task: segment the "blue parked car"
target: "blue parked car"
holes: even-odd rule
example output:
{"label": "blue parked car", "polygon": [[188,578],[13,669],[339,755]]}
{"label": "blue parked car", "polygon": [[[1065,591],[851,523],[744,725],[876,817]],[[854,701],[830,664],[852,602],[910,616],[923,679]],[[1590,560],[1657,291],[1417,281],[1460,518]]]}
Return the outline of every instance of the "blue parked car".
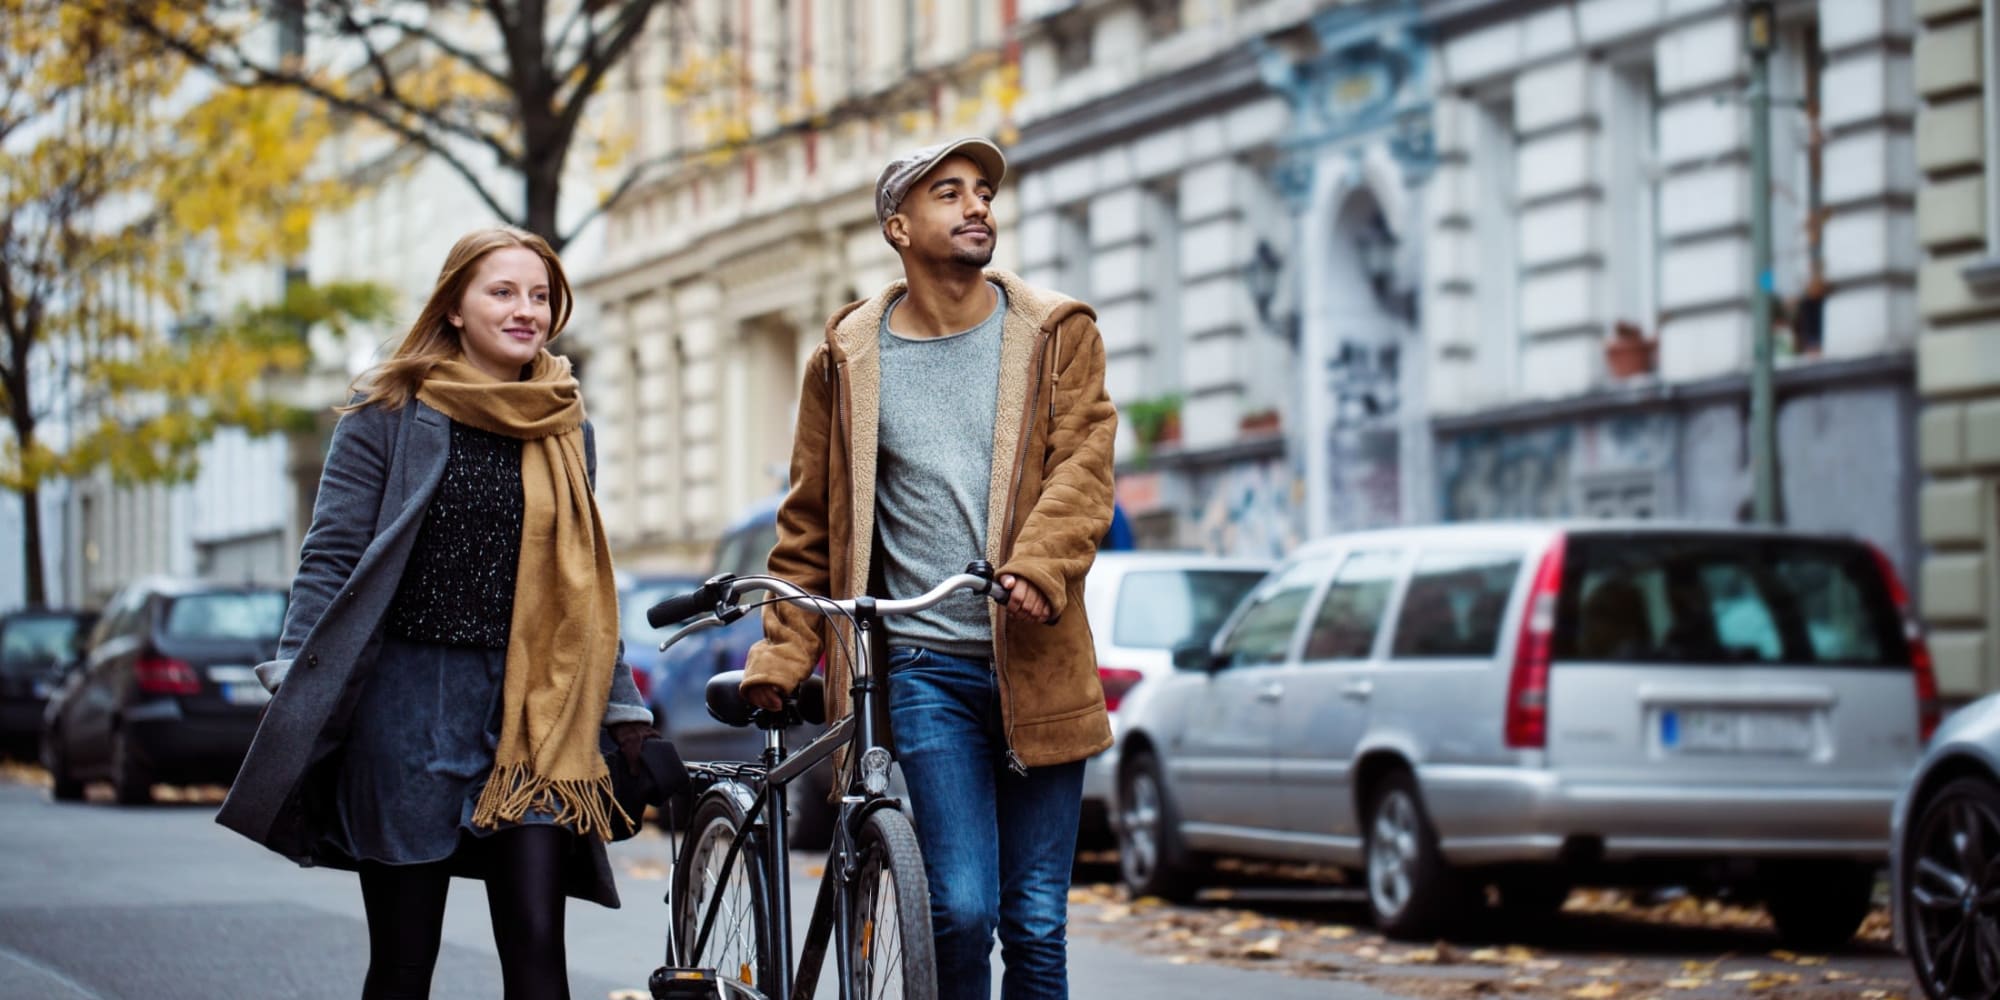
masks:
{"label": "blue parked car", "polygon": [[[646,627],[643,612],[661,597],[656,597],[641,605],[634,601],[629,619],[646,638],[639,644],[627,638],[628,660],[639,668],[633,646],[643,644],[653,664],[649,701],[661,732],[674,743],[683,760],[756,760],[763,751],[762,735],[757,729],[730,727],[708,715],[703,688],[714,674],[744,668],[749,648],[764,636],[760,610],[751,610],[732,625],[694,635],[662,655],[652,652],[669,633]],[[737,575],[765,574],[769,554],[776,543],[776,516],[781,496],[774,496],[752,506],[722,533],[711,567],[702,578],[726,572]],[[821,849],[830,843],[834,810],[826,802],[831,786],[831,764],[823,764],[807,774],[791,791],[791,843],[798,849]],[[821,726],[802,726],[787,734],[788,745],[798,749],[820,734]],[[666,591],[659,596],[695,589],[701,580],[693,580],[677,591]]]}
{"label": "blue parked car", "polygon": [[643,699],[652,705],[651,692],[659,680],[663,657],[657,647],[676,630],[655,630],[645,622],[645,611],[665,598],[697,588],[704,578],[692,572],[641,573],[629,575],[620,570],[618,578],[621,636],[624,643],[624,659],[632,668],[634,680]]}

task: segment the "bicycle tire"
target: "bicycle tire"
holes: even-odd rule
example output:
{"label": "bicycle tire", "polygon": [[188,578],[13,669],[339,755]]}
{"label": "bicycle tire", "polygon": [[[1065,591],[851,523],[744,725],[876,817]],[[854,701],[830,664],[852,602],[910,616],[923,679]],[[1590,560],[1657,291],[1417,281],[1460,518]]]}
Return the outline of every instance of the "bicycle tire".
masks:
{"label": "bicycle tire", "polygon": [[[775,963],[761,835],[734,796],[720,788],[704,794],[697,803],[671,877],[671,930],[681,966],[715,968],[719,974],[760,990],[775,979]],[[725,899],[715,915],[715,926],[700,954],[695,950],[720,870],[733,840],[744,839],[722,891]],[[697,885],[696,872],[704,876]]]}
{"label": "bicycle tire", "polygon": [[[859,833],[857,848],[860,859],[850,913],[859,923],[851,937],[858,951],[850,965],[855,996],[875,1000],[937,1000],[935,944],[929,907],[929,890],[920,848],[910,820],[898,809],[884,807],[869,814]],[[886,925],[895,927],[898,937],[886,944],[879,931]],[[894,905],[894,915],[885,921],[884,904]]]}

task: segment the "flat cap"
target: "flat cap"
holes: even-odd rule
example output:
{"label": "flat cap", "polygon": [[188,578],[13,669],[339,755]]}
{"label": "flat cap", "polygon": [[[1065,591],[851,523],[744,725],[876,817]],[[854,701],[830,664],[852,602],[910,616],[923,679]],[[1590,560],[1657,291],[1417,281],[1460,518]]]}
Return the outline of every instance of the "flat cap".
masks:
{"label": "flat cap", "polygon": [[912,186],[944,159],[955,154],[963,155],[974,161],[987,175],[987,180],[997,188],[1003,180],[1006,170],[1005,158],[997,146],[983,137],[967,137],[936,144],[907,152],[891,160],[879,175],[875,191],[875,207],[878,224],[884,224],[899,208]]}

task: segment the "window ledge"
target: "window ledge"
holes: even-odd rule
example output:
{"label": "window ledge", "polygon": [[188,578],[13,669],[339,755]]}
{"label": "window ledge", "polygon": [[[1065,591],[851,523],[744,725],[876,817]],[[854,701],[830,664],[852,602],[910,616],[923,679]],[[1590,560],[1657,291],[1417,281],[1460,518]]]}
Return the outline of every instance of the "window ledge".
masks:
{"label": "window ledge", "polygon": [[1993,296],[2000,295],[2000,256],[1990,255],[1978,260],[1962,269],[1961,276],[1976,293],[1983,296]]}

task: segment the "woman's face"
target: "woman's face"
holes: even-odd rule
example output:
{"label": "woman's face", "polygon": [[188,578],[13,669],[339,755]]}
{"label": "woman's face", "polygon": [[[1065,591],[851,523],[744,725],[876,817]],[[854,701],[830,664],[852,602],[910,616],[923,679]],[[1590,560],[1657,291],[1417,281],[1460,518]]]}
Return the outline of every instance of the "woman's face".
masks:
{"label": "woman's face", "polygon": [[520,379],[522,367],[535,359],[547,341],[552,315],[549,272],[539,255],[525,247],[510,247],[489,253],[476,264],[474,275],[457,307],[448,318],[459,331],[461,348],[468,362],[498,380],[513,381]]}

